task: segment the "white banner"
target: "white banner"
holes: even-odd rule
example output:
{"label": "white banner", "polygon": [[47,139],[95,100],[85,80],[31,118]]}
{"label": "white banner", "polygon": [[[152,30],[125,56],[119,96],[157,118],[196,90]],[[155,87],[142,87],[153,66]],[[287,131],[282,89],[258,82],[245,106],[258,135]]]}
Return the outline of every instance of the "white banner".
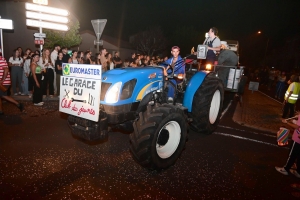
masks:
{"label": "white banner", "polygon": [[99,118],[100,95],[101,91],[101,71],[102,67],[99,65],[89,65],[73,64],[69,64],[63,63],[63,76],[61,76],[60,89],[60,100],[59,111],[76,116],[97,122]]}

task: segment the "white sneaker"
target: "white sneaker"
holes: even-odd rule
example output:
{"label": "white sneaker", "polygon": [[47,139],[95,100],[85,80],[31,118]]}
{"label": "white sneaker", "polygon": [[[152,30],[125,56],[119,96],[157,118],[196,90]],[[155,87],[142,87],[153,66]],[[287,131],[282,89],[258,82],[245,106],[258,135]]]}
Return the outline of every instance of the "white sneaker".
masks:
{"label": "white sneaker", "polygon": [[275,167],[275,169],[279,172],[284,175],[288,175],[288,172],[282,167]]}
{"label": "white sneaker", "polygon": [[21,96],[25,96],[25,94],[23,93],[21,93]]}
{"label": "white sneaker", "polygon": [[15,96],[19,95],[17,94],[19,93],[14,93]]}
{"label": "white sneaker", "polygon": [[38,103],[34,103],[34,106],[42,106],[43,104]]}
{"label": "white sneaker", "polygon": [[300,175],[296,170],[290,169],[290,172],[298,178],[300,178]]}

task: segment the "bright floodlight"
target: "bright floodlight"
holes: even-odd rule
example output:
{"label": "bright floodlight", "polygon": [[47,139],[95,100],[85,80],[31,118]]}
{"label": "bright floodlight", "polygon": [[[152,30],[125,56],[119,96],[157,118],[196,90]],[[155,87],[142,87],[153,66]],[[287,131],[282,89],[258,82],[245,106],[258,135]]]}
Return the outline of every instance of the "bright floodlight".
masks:
{"label": "bright floodlight", "polygon": [[62,31],[66,31],[70,29],[69,28],[67,25],[54,23],[41,21],[36,20],[26,19],[26,24],[27,26],[40,27],[45,28],[58,30]]}
{"label": "bright floodlight", "polygon": [[95,20],[91,20],[91,22],[95,32],[98,39],[101,37],[102,33],[107,21],[107,19],[97,19]]}
{"label": "bright floodlight", "polygon": [[69,14],[68,10],[60,9],[52,7],[39,5],[30,3],[25,3],[25,6],[26,10],[37,11],[37,12],[48,13],[56,15],[64,16],[68,16]]}
{"label": "bright floodlight", "polygon": [[67,17],[59,16],[49,14],[37,13],[39,12],[26,11],[26,17],[29,18],[36,19],[40,19],[46,21],[51,21],[61,23],[68,23],[69,21]]}

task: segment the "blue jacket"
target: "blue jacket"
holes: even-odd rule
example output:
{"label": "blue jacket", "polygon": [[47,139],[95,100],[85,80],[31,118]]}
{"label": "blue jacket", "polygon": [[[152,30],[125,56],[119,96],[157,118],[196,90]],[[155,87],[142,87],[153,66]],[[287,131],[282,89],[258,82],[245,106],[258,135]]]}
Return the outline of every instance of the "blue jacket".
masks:
{"label": "blue jacket", "polygon": [[[175,62],[174,70],[174,74],[184,74],[185,72],[185,63],[184,58],[183,60],[179,54],[176,64]],[[171,65],[173,60],[173,57],[172,57],[167,60],[165,62],[166,65]],[[171,74],[172,72],[171,68],[170,70],[169,68],[167,71],[168,74]]]}

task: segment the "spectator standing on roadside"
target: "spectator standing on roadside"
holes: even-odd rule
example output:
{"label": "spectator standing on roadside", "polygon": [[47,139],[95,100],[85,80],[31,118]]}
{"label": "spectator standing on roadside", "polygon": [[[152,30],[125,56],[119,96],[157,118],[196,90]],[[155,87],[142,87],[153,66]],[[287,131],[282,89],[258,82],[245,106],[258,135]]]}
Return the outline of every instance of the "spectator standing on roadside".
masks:
{"label": "spectator standing on roadside", "polygon": [[44,77],[43,84],[43,94],[46,98],[48,87],[49,84],[49,94],[50,98],[53,98],[54,92],[54,88],[53,84],[54,80],[54,63],[52,63],[50,56],[50,50],[48,49],[43,49],[43,53],[41,58],[39,60],[38,65],[43,68],[41,69],[44,71],[44,75],[42,76]]}
{"label": "spectator standing on roadside", "polygon": [[21,47],[17,47],[17,51],[18,50],[21,57],[25,56],[24,55],[23,49]]}
{"label": "spectator standing on roadside", "polygon": [[130,67],[132,62],[133,63],[136,56],[136,54],[134,52],[130,55],[132,56],[128,58],[129,62]]}
{"label": "spectator standing on roadside", "polygon": [[79,63],[77,59],[78,50],[77,52],[77,50],[73,50],[72,53],[72,57],[69,58],[68,63],[76,64],[80,64]]}
{"label": "spectator standing on roadside", "polygon": [[[10,74],[6,60],[2,57],[2,53],[0,51],[0,85],[2,85],[6,88],[8,89],[11,83],[10,76]],[[2,98],[14,104],[19,108],[21,112],[25,112],[23,104],[19,103],[11,97],[9,96],[7,96],[7,90],[5,91],[0,90],[0,115],[3,115],[2,102]]]}
{"label": "spectator standing on roadside", "polygon": [[63,63],[68,63],[70,56],[68,53],[68,48],[66,47],[62,47],[63,57],[62,61],[63,59]]}
{"label": "spectator standing on roadside", "polygon": [[[295,129],[292,136],[293,143],[285,166],[283,167],[275,167],[275,169],[279,172],[284,175],[288,175],[290,172],[298,178],[300,178],[300,135],[300,115],[298,115],[298,120],[293,120],[293,123],[287,122],[285,119],[283,122],[288,124],[290,126]],[[296,161],[297,170],[292,169],[291,168],[295,162]]]}
{"label": "spectator standing on roadside", "polygon": [[102,67],[102,73],[106,72],[107,70],[107,60],[105,56],[107,53],[106,49],[104,48],[100,50],[100,59]]}
{"label": "spectator standing on roadside", "polygon": [[289,113],[289,118],[294,117],[295,111],[295,105],[298,99],[298,96],[300,92],[300,88],[299,77],[300,76],[292,75],[290,79],[290,84],[285,94],[283,105],[284,103],[282,118],[286,118],[288,113]]}
{"label": "spectator standing on roadside", "polygon": [[[60,45],[56,44],[55,43],[53,51],[51,53],[51,57],[50,55],[51,59],[51,61],[54,65],[56,61],[58,56],[58,52],[59,52],[61,48]],[[54,90],[54,94],[57,94],[57,88],[56,81],[54,81],[54,86],[53,84]],[[54,80],[56,80],[56,74],[54,71]]]}
{"label": "spectator standing on roadside", "polygon": [[[13,56],[9,58],[9,67],[11,67],[11,73],[12,87],[14,95],[21,95],[23,91],[22,92],[22,87],[21,82],[22,84],[23,70],[23,60],[21,57],[19,50],[15,49],[13,52]],[[19,91],[17,94],[17,84],[18,86]]]}
{"label": "spectator standing on roadside", "polygon": [[24,63],[24,65],[23,70],[24,68],[23,76],[22,87],[24,95],[29,95],[29,98],[31,98],[32,90],[31,84],[30,81],[31,81],[29,77],[30,73],[30,67],[32,56],[35,53],[31,52],[25,60]]}
{"label": "spectator standing on roadside", "polygon": [[119,52],[115,52],[115,54],[112,60],[113,60],[114,64],[114,68],[121,68],[122,66],[122,61],[120,57],[119,56]]}
{"label": "spectator standing on roadside", "polygon": [[276,90],[275,97],[276,98],[280,100],[282,98],[284,91],[285,84],[286,78],[285,72],[281,72],[281,75],[278,76],[278,81],[276,86]]}
{"label": "spectator standing on roadside", "polygon": [[111,53],[107,53],[106,55],[107,63],[108,70],[110,70],[114,69],[114,64]]}
{"label": "spectator standing on roadside", "polygon": [[130,67],[129,64],[129,60],[127,59],[125,59],[123,64],[123,68],[127,68]]}
{"label": "spectator standing on roadside", "polygon": [[83,64],[85,62],[83,60],[84,56],[84,52],[80,51],[78,51],[77,55],[77,59],[79,63],[79,64]]}
{"label": "spectator standing on roadside", "polygon": [[[33,95],[33,104],[36,106],[41,106],[44,104],[43,99],[43,94],[42,73],[43,70],[41,66],[38,65],[39,59],[40,61],[40,57],[38,54],[34,54],[32,58],[32,61],[30,67],[33,79],[33,86],[34,90]],[[50,61],[51,63],[51,60]]]}
{"label": "spectator standing on roadside", "polygon": [[83,60],[83,64],[91,64],[91,55],[90,51],[86,51],[84,54]]}
{"label": "spectator standing on roadside", "polygon": [[62,68],[63,60],[62,62],[63,54],[61,51],[58,54],[58,58],[55,63],[56,80],[57,90],[57,96],[61,95],[60,94],[60,79],[62,75]]}

